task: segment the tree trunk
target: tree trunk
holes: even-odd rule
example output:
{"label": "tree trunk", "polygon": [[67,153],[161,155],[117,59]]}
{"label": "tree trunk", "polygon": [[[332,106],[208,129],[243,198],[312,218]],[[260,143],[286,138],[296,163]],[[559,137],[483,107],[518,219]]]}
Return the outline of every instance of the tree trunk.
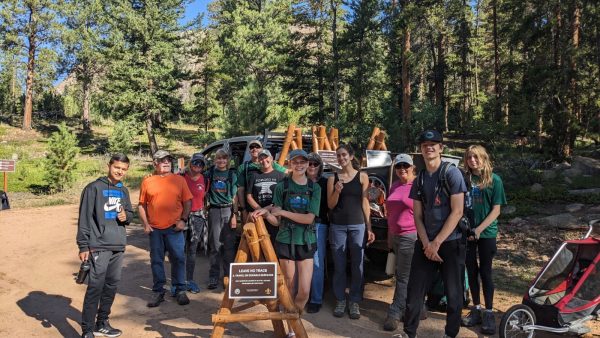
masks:
{"label": "tree trunk", "polygon": [[32,129],[32,119],[33,97],[33,89],[35,65],[35,60],[37,41],[36,21],[37,21],[35,9],[34,7],[29,7],[29,21],[30,29],[28,37],[28,43],[29,43],[26,81],[25,104],[24,108],[23,129],[28,130]]}
{"label": "tree trunk", "polygon": [[401,56],[402,68],[401,73],[402,71],[401,79],[402,77],[402,112],[403,120],[405,124],[409,125],[411,121],[411,113],[410,109],[411,99],[411,87],[409,75],[409,57],[411,46],[411,32],[408,26],[404,30],[403,43],[403,47]]}
{"label": "tree trunk", "polygon": [[333,95],[334,115],[334,120],[336,124],[338,122],[339,112],[339,66],[338,61],[339,61],[337,37],[337,0],[331,0],[331,5],[333,17],[332,24],[332,40],[333,62],[333,77],[334,91]]}
{"label": "tree trunk", "polygon": [[208,133],[208,128],[209,122],[207,118],[208,116],[208,110],[209,104],[208,99],[209,99],[208,95],[209,89],[209,75],[207,70],[206,72],[205,70],[203,87],[204,91],[204,104],[203,111],[204,117],[206,120],[205,124],[204,122],[205,129],[205,133]]}
{"label": "tree trunk", "polygon": [[153,127],[153,122],[150,114],[149,113],[146,119],[146,130],[150,147],[151,153],[152,154],[159,150],[157,144]]}
{"label": "tree trunk", "polygon": [[571,46],[569,68],[569,97],[567,102],[569,102],[566,114],[568,114],[565,134],[566,138],[563,147],[561,156],[570,157],[575,144],[577,133],[575,128],[575,124],[579,123],[581,119],[581,109],[578,98],[578,85],[577,72],[578,68],[577,61],[577,55],[579,47],[579,34],[581,11],[581,4],[579,0],[574,0],[572,6],[573,6],[572,23],[571,29],[572,31]]}
{"label": "tree trunk", "polygon": [[449,131],[447,112],[447,107],[445,101],[445,76],[446,78],[445,69],[446,66],[445,61],[445,36],[440,33],[437,39],[436,47],[437,49],[437,65],[436,70],[434,75],[435,79],[435,93],[436,103],[439,107],[443,109],[445,114],[445,131]]}
{"label": "tree trunk", "polygon": [[[499,49],[498,35],[497,22],[497,0],[492,0],[492,22],[493,38],[494,60],[494,92],[496,100],[496,107],[500,107],[502,94],[500,84],[500,72]],[[493,118],[495,121],[499,120],[500,114]]]}
{"label": "tree trunk", "polygon": [[82,83],[83,104],[82,121],[83,129],[87,131],[91,130],[90,109],[91,86],[90,80],[86,79]]}

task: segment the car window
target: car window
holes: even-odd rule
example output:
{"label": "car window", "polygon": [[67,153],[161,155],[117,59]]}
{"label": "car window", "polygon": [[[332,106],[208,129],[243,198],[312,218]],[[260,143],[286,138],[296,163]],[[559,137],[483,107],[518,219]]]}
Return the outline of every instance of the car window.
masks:
{"label": "car window", "polygon": [[214,163],[215,154],[217,150],[223,147],[223,144],[218,144],[211,147],[204,151],[203,152],[204,155],[207,162],[206,165],[207,168],[213,165]]}
{"label": "car window", "polygon": [[240,141],[236,142],[230,143],[229,147],[230,157],[230,167],[233,168],[237,168],[243,161],[247,146],[247,142],[245,141]]}

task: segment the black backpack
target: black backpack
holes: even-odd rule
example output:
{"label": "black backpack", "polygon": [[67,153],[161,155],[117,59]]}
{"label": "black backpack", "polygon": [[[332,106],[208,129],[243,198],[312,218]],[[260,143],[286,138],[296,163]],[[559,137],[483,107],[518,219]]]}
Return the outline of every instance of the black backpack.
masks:
{"label": "black backpack", "polygon": [[6,193],[7,192],[2,191],[0,194],[0,198],[1,202],[0,206],[0,210],[5,210],[10,209],[10,206],[8,197]]}
{"label": "black backpack", "polygon": [[[450,196],[450,189],[447,177],[447,173],[450,167],[455,165],[454,163],[442,161],[440,171],[434,192],[434,197],[443,192],[448,199]],[[463,215],[459,221],[458,227],[464,239],[474,234],[471,228],[471,224],[473,223],[472,213],[472,209],[467,206],[467,197],[465,192]],[[424,176],[427,169],[421,169],[416,180],[417,186],[417,194],[424,205],[427,205],[426,195],[423,189],[424,183]],[[470,191],[470,180],[468,176],[463,174],[463,178],[467,187],[468,191]]]}
{"label": "black backpack", "polygon": [[[283,204],[285,205],[288,195],[289,189],[289,185],[290,177],[286,176],[283,180]],[[309,204],[313,196],[314,188],[314,182],[308,178],[308,184],[307,182],[308,188],[304,194],[308,196]],[[304,239],[308,238],[308,231],[312,231],[315,232],[315,223],[313,219],[313,222],[304,226]],[[307,241],[308,249],[310,250],[312,249],[311,244]],[[294,251],[293,245],[291,250]],[[292,251],[292,256],[294,254]]]}

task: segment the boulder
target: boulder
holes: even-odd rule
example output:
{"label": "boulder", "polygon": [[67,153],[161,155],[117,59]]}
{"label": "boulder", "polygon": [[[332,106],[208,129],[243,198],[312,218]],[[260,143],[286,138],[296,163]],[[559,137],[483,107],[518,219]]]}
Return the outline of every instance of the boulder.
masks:
{"label": "boulder", "polygon": [[539,240],[532,238],[526,238],[525,241],[527,244],[534,245],[538,245],[540,243]]}
{"label": "boulder", "polygon": [[553,170],[543,170],[541,174],[543,179],[544,180],[546,181],[555,179],[557,176],[557,172]]}
{"label": "boulder", "polygon": [[582,189],[572,190],[568,190],[569,194],[577,195],[590,194],[600,194],[600,188],[590,188],[588,189]]}
{"label": "boulder", "polygon": [[509,205],[507,205],[503,207],[502,206],[501,213],[507,215],[514,214],[516,211],[517,210],[515,206]]}
{"label": "boulder", "polygon": [[588,157],[578,156],[574,156],[572,162],[572,169],[578,169],[582,174],[589,175],[600,175],[600,160]]}
{"label": "boulder", "polygon": [[590,207],[588,210],[588,212],[595,213],[600,213],[600,205],[596,205],[598,206]]}
{"label": "boulder", "polygon": [[543,186],[541,184],[537,183],[533,184],[530,188],[530,191],[535,193],[536,192],[541,192],[543,190]]}
{"label": "boulder", "polygon": [[600,214],[596,214],[598,213],[594,214],[587,214],[581,217],[582,221],[586,223],[586,224],[590,222],[591,221],[600,219]]}
{"label": "boulder", "polygon": [[563,175],[566,177],[573,177],[580,176],[582,173],[583,172],[579,169],[574,168],[570,168],[563,171]]}
{"label": "boulder", "polygon": [[554,165],[554,169],[561,170],[563,170],[571,168],[571,164],[565,161],[566,162],[559,163]]}
{"label": "boulder", "polygon": [[565,205],[565,210],[570,213],[576,212],[580,210],[584,207],[584,205],[579,203],[572,203],[574,204],[570,204],[566,206]]}
{"label": "boulder", "polygon": [[568,213],[559,214],[545,217],[544,217],[539,220],[544,225],[557,228],[562,230],[566,230],[581,229],[583,225],[577,219],[577,218],[572,215]]}
{"label": "boulder", "polygon": [[570,184],[574,183],[573,182],[572,179],[566,176],[564,178],[565,183]]}
{"label": "boulder", "polygon": [[516,217],[512,219],[509,222],[510,225],[517,225],[521,224],[525,222],[522,218],[518,217]]}

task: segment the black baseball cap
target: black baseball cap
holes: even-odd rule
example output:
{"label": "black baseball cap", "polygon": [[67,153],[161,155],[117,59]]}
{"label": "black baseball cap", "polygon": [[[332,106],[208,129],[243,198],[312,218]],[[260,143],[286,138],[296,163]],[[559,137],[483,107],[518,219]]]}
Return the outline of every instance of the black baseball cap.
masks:
{"label": "black baseball cap", "polygon": [[420,144],[428,141],[432,142],[441,143],[443,142],[443,138],[441,133],[435,130],[426,130],[420,134],[417,140],[418,144]]}

